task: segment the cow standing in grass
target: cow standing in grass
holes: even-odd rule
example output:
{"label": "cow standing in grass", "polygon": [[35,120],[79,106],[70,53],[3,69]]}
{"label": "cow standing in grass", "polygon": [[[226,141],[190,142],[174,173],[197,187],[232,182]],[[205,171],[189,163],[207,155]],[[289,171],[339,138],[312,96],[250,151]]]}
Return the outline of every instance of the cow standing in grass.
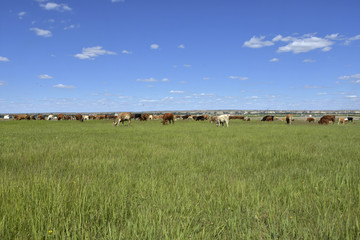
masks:
{"label": "cow standing in grass", "polygon": [[220,126],[220,123],[223,127],[225,122],[227,127],[229,126],[229,116],[227,115],[220,115],[219,117],[218,115],[216,122],[217,120],[217,122],[216,126]]}
{"label": "cow standing in grass", "polygon": [[163,116],[163,125],[165,125],[168,120],[169,122],[170,125],[171,123],[171,121],[174,125],[175,117],[173,113],[165,113]]}
{"label": "cow standing in grass", "polygon": [[293,115],[292,114],[288,114],[286,117],[286,123],[291,125],[291,123],[293,120]]}
{"label": "cow standing in grass", "polygon": [[116,119],[114,120],[113,125],[113,126],[117,126],[121,122],[124,127],[124,122],[127,121],[128,121],[128,126],[132,125],[131,124],[131,113],[129,112],[122,112],[124,113],[119,113]]}

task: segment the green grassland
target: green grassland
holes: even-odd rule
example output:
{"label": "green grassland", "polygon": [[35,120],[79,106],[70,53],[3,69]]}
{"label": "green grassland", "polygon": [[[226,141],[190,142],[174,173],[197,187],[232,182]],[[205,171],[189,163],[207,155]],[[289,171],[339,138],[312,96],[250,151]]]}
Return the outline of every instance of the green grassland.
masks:
{"label": "green grassland", "polygon": [[360,123],[344,125],[320,125],[296,121],[290,126],[282,122],[268,122],[231,120],[229,128],[216,126],[207,122],[176,121],[174,125],[163,126],[159,121],[133,122],[131,127],[113,127],[110,121],[102,120],[87,121],[83,123],[76,121],[0,121],[0,239],[360,239]]}

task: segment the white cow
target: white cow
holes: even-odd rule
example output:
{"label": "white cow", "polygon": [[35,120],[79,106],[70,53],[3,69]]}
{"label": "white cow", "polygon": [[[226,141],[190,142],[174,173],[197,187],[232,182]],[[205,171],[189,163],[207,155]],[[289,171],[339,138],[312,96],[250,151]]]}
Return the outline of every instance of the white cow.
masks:
{"label": "white cow", "polygon": [[131,113],[129,112],[122,112],[124,113],[119,113],[116,119],[114,120],[113,125],[113,126],[117,126],[121,122],[124,127],[124,122],[127,121],[128,121],[128,126],[130,126],[131,122]]}
{"label": "white cow", "polygon": [[89,120],[89,115],[83,115],[83,120]]}
{"label": "white cow", "polygon": [[153,115],[149,115],[149,119],[148,117],[149,120],[153,120]]}
{"label": "white cow", "polygon": [[9,120],[10,119],[9,115],[5,115],[4,118],[5,119]]}
{"label": "white cow", "polygon": [[51,120],[55,117],[53,115],[48,115],[47,120]]}
{"label": "white cow", "polygon": [[216,126],[220,126],[220,123],[223,127],[225,122],[227,127],[229,126],[229,115],[220,115],[219,117],[218,115],[216,122],[217,120],[217,122]]}

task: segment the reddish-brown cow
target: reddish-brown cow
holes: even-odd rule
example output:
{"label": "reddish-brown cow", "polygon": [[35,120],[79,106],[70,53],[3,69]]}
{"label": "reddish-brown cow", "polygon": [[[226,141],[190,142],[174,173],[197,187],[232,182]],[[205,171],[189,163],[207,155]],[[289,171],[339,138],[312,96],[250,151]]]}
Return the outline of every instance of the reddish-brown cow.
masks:
{"label": "reddish-brown cow", "polygon": [[163,125],[165,125],[165,124],[168,120],[170,125],[172,120],[173,125],[174,123],[175,117],[173,113],[165,113],[163,116]]}

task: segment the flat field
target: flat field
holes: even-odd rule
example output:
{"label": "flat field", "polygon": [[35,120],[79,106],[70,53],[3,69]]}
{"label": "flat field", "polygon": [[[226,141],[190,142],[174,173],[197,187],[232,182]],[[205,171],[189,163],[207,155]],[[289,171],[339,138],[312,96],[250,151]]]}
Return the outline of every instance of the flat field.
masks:
{"label": "flat field", "polygon": [[0,121],[0,239],[360,239],[360,122],[343,126],[338,124],[324,126],[296,121],[290,127],[283,122],[268,122],[231,120],[229,128],[221,128],[207,122],[176,121],[174,125],[163,126],[160,121],[144,122],[133,122],[131,127],[113,127],[110,121],[95,120],[82,123],[77,121],[10,121]]}

